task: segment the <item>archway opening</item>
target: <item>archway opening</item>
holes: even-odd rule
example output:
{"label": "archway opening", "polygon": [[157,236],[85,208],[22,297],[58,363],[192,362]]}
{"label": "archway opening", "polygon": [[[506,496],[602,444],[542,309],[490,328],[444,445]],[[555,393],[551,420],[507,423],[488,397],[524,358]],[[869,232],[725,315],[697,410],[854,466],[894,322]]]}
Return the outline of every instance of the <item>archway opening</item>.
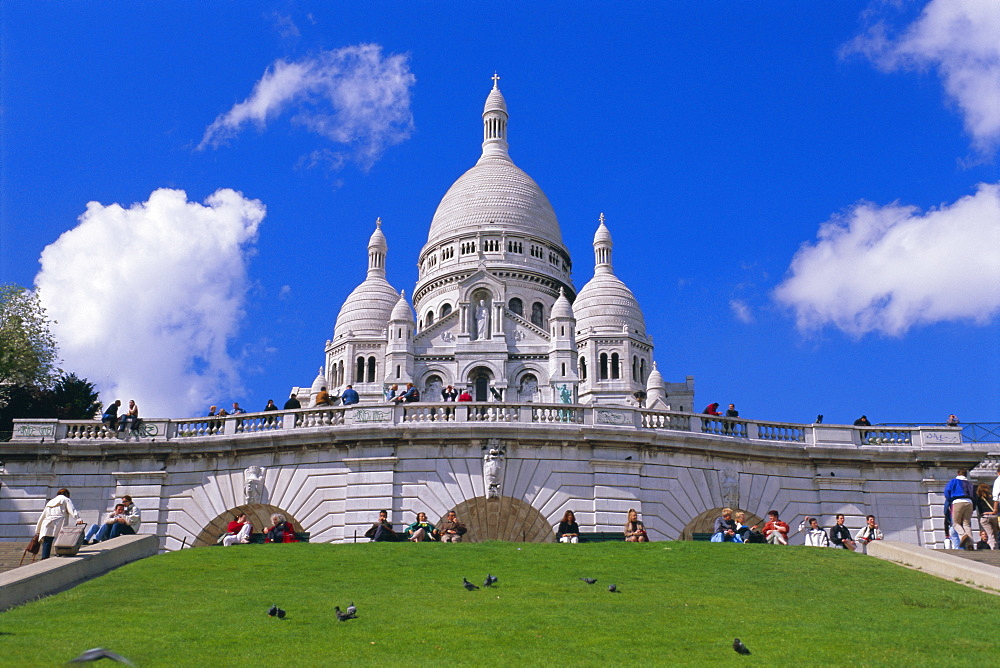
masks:
{"label": "archway opening", "polygon": [[235,520],[239,514],[246,514],[253,527],[253,533],[259,533],[271,526],[271,515],[278,513],[283,514],[298,532],[303,530],[301,523],[288,512],[279,507],[266,504],[245,504],[230,509],[220,514],[205,526],[192,543],[192,547],[214,546],[225,532],[229,522]]}
{"label": "archway opening", "polygon": [[489,400],[489,386],[493,376],[491,371],[484,367],[478,367],[470,373],[469,379],[474,389],[474,401],[479,402],[484,402]]}
{"label": "archway opening", "polygon": [[[722,506],[704,511],[689,522],[685,527],[678,538],[680,540],[693,540],[694,533],[710,533],[713,528],[715,520],[720,516],[723,509]],[[737,512],[743,512],[746,516],[743,524],[747,526],[752,526],[757,525],[762,529],[765,522],[759,517],[749,511],[733,508],[734,518]]]}
{"label": "archway opening", "polygon": [[[511,497],[504,496],[487,499],[484,495],[460,503],[454,509],[460,522],[466,525],[468,531],[463,538],[464,542],[481,542],[489,540],[498,540],[514,542],[554,542],[555,536],[553,528],[542,514],[528,503]],[[438,526],[443,522],[443,517]]]}

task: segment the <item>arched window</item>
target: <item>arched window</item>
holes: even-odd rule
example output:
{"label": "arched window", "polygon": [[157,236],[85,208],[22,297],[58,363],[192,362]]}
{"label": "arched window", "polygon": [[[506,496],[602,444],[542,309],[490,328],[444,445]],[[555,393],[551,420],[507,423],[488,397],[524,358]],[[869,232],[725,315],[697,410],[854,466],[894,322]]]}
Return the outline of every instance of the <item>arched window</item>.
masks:
{"label": "arched window", "polygon": [[433,310],[430,310],[426,315],[425,322],[427,327],[429,327],[433,324],[434,320],[434,314]]}
{"label": "arched window", "polygon": [[640,363],[640,374],[639,379],[641,383],[646,383],[646,377],[645,360],[641,358]]}
{"label": "arched window", "polygon": [[531,322],[537,326],[542,327],[544,326],[544,307],[539,301],[532,304]]}
{"label": "arched window", "polygon": [[514,313],[518,315],[523,317],[523,303],[521,299],[515,297],[509,300],[508,308]]}
{"label": "arched window", "polygon": [[585,381],[587,380],[587,366],[585,357],[581,356],[579,360],[579,364],[581,379]]}
{"label": "arched window", "polygon": [[619,379],[620,375],[620,362],[618,353],[613,353],[611,357],[611,379]]}
{"label": "arched window", "polygon": [[632,366],[632,377],[633,381],[639,380],[638,365],[638,357],[633,355]]}
{"label": "arched window", "polygon": [[360,383],[364,382],[365,372],[365,361],[364,357],[358,356],[356,363],[356,370],[354,382],[356,383]]}
{"label": "arched window", "polygon": [[442,305],[440,311],[440,318],[444,318],[452,312],[452,308],[451,305],[446,303],[447,304]]}
{"label": "arched window", "polygon": [[599,380],[608,380],[608,355],[605,353],[601,353],[600,358],[600,369]]}
{"label": "arched window", "polygon": [[367,382],[371,383],[375,382],[376,370],[376,360],[374,356],[368,357],[367,368]]}
{"label": "arched window", "polygon": [[564,378],[566,374],[566,365],[567,364],[563,363],[561,365],[561,374]]}
{"label": "arched window", "polygon": [[338,375],[338,379],[337,386],[345,384],[346,376],[345,378],[344,363],[342,359],[339,363]]}

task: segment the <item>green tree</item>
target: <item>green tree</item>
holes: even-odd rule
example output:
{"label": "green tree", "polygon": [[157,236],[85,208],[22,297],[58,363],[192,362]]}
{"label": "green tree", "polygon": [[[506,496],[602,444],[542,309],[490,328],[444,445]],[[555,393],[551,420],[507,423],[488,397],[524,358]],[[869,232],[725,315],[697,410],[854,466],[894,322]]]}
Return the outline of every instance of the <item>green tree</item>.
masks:
{"label": "green tree", "polygon": [[13,383],[26,386],[51,387],[58,378],[56,341],[49,331],[49,321],[39,300],[38,293],[14,284],[2,284],[0,288],[0,385]]}
{"label": "green tree", "polygon": [[50,415],[63,419],[90,419],[101,410],[99,395],[93,384],[71,373],[62,376],[56,384],[53,389],[44,393],[51,409]]}

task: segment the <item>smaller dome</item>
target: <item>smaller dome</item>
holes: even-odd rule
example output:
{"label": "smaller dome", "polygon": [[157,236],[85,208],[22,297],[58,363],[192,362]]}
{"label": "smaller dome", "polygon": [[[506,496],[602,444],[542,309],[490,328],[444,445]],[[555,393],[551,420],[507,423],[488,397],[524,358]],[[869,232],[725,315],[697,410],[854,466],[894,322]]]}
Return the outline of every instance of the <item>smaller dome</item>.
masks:
{"label": "smaller dome", "polygon": [[499,76],[495,74],[493,78],[494,82],[494,86],[489,95],[484,106],[484,115],[492,111],[501,111],[506,114],[507,113],[507,109],[504,97],[498,87]]}
{"label": "smaller dome", "polygon": [[655,390],[659,390],[662,391],[664,387],[664,381],[660,372],[658,371],[656,362],[654,360],[652,370],[647,379],[647,384],[646,386],[647,392]]}
{"label": "smaller dome", "polygon": [[387,251],[387,244],[386,239],[381,229],[381,219],[377,217],[375,230],[371,236],[368,245],[368,250],[380,250],[384,252]]}
{"label": "smaller dome", "polygon": [[584,333],[621,331],[626,325],[629,332],[645,336],[645,326],[643,314],[634,295],[624,283],[609,271],[599,272],[581,289],[573,306],[577,324],[577,330]]}
{"label": "smaller dome", "polygon": [[323,387],[327,386],[327,381],[323,373],[323,369],[321,366],[317,376],[313,382],[311,388],[311,393],[314,394],[320,391]]}
{"label": "smaller dome", "polygon": [[562,318],[569,319],[574,319],[574,313],[573,308],[568,299],[566,298],[564,288],[560,287],[560,293],[551,310],[550,319]]}
{"label": "smaller dome", "polygon": [[604,222],[603,212],[600,217],[600,223],[598,228],[595,233],[593,244],[596,246],[600,244],[606,244],[611,247],[613,244],[610,232]]}
{"label": "smaller dome", "polygon": [[370,275],[346,299],[338,315],[334,331],[334,342],[351,333],[355,335],[381,336],[388,324],[392,311],[399,299],[399,295],[383,277],[376,275]]}
{"label": "smaller dome", "polygon": [[400,296],[391,313],[390,320],[394,322],[398,321],[415,322],[412,310],[405,298],[405,290],[400,292]]}

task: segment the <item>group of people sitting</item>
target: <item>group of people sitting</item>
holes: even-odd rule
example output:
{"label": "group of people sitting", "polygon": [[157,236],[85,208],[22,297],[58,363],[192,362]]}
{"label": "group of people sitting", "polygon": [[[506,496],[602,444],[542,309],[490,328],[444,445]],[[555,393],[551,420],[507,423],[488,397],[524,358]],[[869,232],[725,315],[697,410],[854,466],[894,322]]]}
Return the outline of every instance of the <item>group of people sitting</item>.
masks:
{"label": "group of people sitting", "polygon": [[141,424],[138,407],[134,400],[130,400],[128,407],[125,413],[119,416],[119,410],[122,403],[120,399],[118,399],[109,404],[102,414],[101,419],[103,425],[113,434],[117,432],[124,432],[127,438],[130,432],[137,431]]}
{"label": "group of people sitting", "polygon": [[141,522],[141,514],[129,495],[123,495],[120,502],[115,505],[114,509],[107,513],[101,523],[92,525],[84,535],[84,544],[89,545],[98,543],[115,538],[122,535],[132,535],[136,533]]}
{"label": "group of people sitting", "polygon": [[[567,510],[556,529],[556,538],[559,543],[578,543],[580,539],[580,529],[573,510]],[[623,532],[625,542],[649,542],[649,538],[643,523],[639,518],[636,509],[629,509]]]}
{"label": "group of people sitting", "polygon": [[[724,508],[714,524],[710,542],[763,543],[788,545],[789,525],[780,519],[778,511],[772,510],[767,513],[768,520],[762,528],[757,525],[749,526],[745,524],[746,518],[744,512],[733,513],[732,508]],[[873,541],[884,539],[873,514],[866,517],[866,526],[859,530],[856,536],[852,538],[850,531],[844,524],[845,518],[844,514],[837,514],[834,526],[829,534],[819,526],[818,517],[806,517],[799,527],[799,531],[805,534],[804,545],[816,547],[836,547],[855,551],[859,545],[864,546]]]}
{"label": "group of people sitting", "polygon": [[[331,393],[324,385],[314,397],[313,407],[318,407],[335,406],[339,405],[348,406],[360,403],[360,396],[350,383],[346,385],[336,388]],[[285,407],[287,410],[293,398],[296,404],[300,403],[293,396]],[[295,408],[302,407],[298,404]]]}
{"label": "group of people sitting", "polygon": [[[271,526],[263,531],[265,543],[290,543],[299,542],[293,525],[282,513],[275,513],[270,516]],[[253,527],[246,513],[241,513],[233,520],[228,523],[226,532],[221,536],[219,542],[224,546],[230,546],[238,544],[247,544],[251,542],[250,537],[253,532]]]}
{"label": "group of people sitting", "polygon": [[467,532],[467,527],[457,519],[456,511],[448,511],[444,519],[436,526],[428,521],[426,513],[417,511],[415,521],[400,532],[396,532],[388,518],[387,510],[380,510],[379,519],[364,535],[373,542],[399,542],[403,541],[416,542],[436,541],[445,542],[461,542],[463,537]]}

